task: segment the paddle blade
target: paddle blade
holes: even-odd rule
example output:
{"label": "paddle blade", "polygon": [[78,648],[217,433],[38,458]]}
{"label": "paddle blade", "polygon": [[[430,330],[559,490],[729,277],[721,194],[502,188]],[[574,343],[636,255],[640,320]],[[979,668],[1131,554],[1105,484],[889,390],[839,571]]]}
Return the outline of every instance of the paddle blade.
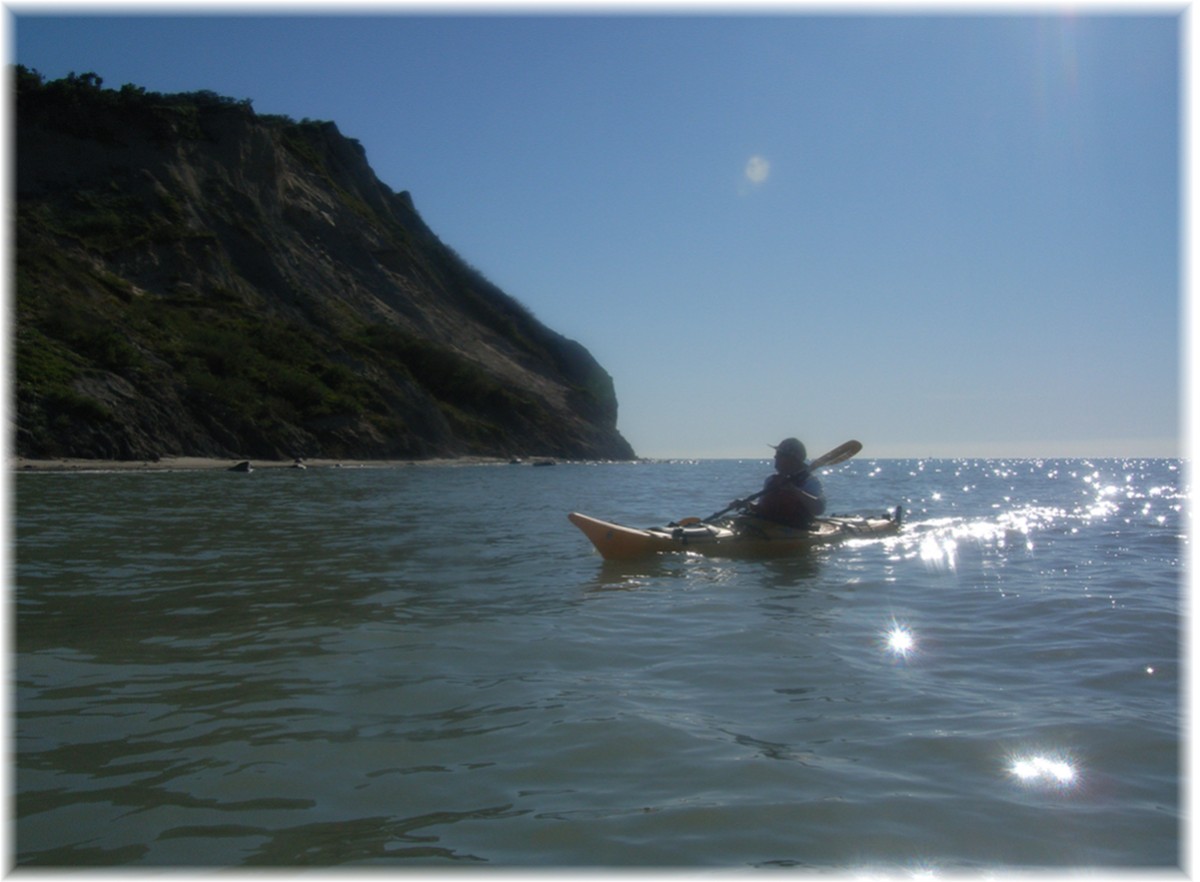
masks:
{"label": "paddle blade", "polygon": [[850,440],[810,462],[809,469],[814,470],[818,468],[841,463],[857,455],[863,449],[863,445],[857,440]]}

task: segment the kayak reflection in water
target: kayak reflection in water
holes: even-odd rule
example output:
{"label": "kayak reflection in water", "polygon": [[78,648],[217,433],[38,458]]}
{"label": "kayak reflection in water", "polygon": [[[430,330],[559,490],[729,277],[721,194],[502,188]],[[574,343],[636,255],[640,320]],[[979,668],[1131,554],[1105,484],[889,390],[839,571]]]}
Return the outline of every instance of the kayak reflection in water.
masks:
{"label": "kayak reflection in water", "polygon": [[806,447],[797,438],[787,438],[778,445],[772,445],[776,451],[774,461],[776,473],[765,480],[763,491],[756,502],[737,500],[732,505],[744,509],[751,515],[794,528],[806,528],[825,511],[826,502],[821,482],[808,470]]}

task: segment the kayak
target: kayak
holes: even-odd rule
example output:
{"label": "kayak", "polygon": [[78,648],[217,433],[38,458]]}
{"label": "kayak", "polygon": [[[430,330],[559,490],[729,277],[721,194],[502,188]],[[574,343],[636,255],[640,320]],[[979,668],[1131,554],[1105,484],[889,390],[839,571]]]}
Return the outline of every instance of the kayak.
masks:
{"label": "kayak", "polygon": [[894,510],[879,516],[839,515],[819,518],[807,529],[790,528],[751,516],[741,516],[717,523],[706,523],[693,518],[659,527],[638,528],[607,522],[574,511],[567,518],[583,532],[606,560],[622,560],[642,558],[663,552],[687,552],[730,557],[766,557],[793,554],[809,548],[826,545],[850,539],[879,537],[897,533],[901,526],[901,509],[898,505]]}

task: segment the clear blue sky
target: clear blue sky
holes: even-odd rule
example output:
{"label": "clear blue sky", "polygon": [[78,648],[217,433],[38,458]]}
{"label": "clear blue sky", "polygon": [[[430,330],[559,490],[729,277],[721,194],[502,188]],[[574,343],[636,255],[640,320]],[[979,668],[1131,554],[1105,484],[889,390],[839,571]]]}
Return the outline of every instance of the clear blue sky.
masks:
{"label": "clear blue sky", "polygon": [[411,193],[422,216],[442,239],[554,329],[583,343],[613,376],[620,405],[619,427],[642,457],[767,457],[767,443],[797,434],[815,455],[853,437],[873,456],[1176,455],[1181,452],[1180,16],[1150,9],[1134,15],[1060,13],[831,15],[824,9],[776,9],[772,15],[591,15],[565,8],[552,15],[436,15],[383,7],[362,15],[314,14],[305,8],[266,18],[136,7],[137,15],[89,16],[19,3],[10,7],[15,60],[51,78],[95,71],[109,88],[131,83],[161,92],[207,90],[252,102],[257,112],[333,121],[361,144],[381,181]]}

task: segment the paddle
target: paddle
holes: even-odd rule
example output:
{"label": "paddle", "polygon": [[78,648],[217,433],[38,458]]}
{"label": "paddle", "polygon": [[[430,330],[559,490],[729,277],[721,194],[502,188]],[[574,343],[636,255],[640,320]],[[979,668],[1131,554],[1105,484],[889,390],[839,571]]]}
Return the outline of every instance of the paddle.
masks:
{"label": "paddle", "polygon": [[[833,465],[846,461],[859,453],[864,446],[856,440],[850,440],[810,462],[806,469],[788,476],[789,479],[806,471],[811,472],[819,468]],[[756,499],[763,495],[763,490],[741,500],[705,518],[701,521],[697,519],[685,519],[679,524],[696,523],[707,523],[715,520],[730,511]]]}

